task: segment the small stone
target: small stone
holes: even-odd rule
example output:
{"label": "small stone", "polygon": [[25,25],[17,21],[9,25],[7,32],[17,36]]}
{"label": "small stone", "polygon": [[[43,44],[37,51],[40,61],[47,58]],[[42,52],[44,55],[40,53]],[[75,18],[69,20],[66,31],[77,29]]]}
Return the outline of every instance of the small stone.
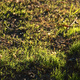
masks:
{"label": "small stone", "polygon": [[48,36],[50,36],[50,33],[48,33]]}
{"label": "small stone", "polygon": [[16,58],[16,54],[13,54],[14,58]]}
{"label": "small stone", "polygon": [[40,32],[40,31],[41,30],[37,31]]}
{"label": "small stone", "polygon": [[55,55],[56,53],[57,52],[53,52],[51,53]]}

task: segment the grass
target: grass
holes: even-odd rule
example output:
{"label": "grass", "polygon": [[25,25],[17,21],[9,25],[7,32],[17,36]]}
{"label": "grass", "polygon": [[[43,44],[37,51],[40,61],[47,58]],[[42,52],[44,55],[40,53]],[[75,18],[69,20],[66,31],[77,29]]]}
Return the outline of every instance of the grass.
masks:
{"label": "grass", "polygon": [[[68,0],[61,1],[63,0],[59,1],[58,0],[54,2],[50,0],[51,1],[45,0],[47,1],[41,0],[36,0],[38,1],[32,0],[27,0],[29,1],[21,2],[17,3],[13,1],[14,2],[6,2],[0,1],[0,46],[0,76],[1,80],[22,80],[26,78],[26,79],[33,80],[42,80],[40,79],[46,80],[44,79],[53,80],[78,80],[80,79],[79,75],[80,69],[80,49],[79,51],[80,45],[80,22],[79,24],[80,18],[80,14],[79,1],[75,4],[73,1],[70,5],[67,1]],[[75,20],[77,23],[77,24],[74,22]],[[77,20],[76,18],[77,16]]]}
{"label": "grass", "polygon": [[70,54],[72,54],[78,56],[80,53],[79,49],[80,47],[80,41],[76,42],[74,42],[70,49]]}

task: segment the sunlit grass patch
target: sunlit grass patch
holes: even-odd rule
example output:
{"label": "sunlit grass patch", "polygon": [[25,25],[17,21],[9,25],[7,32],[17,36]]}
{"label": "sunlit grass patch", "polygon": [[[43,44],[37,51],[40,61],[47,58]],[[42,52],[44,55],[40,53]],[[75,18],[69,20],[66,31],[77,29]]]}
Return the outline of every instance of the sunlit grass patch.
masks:
{"label": "sunlit grass patch", "polygon": [[[46,68],[51,68],[55,67],[60,66],[60,67],[65,65],[65,60],[64,59],[65,57],[63,53],[56,52],[50,53],[45,53],[45,51],[43,51],[36,55],[37,57],[38,55],[38,60],[35,61],[37,61],[41,64],[40,65]],[[55,53],[56,53],[56,54],[55,55]]]}
{"label": "sunlit grass patch", "polygon": [[63,66],[64,66],[65,60],[64,61],[65,57],[65,56],[63,52],[62,53],[58,52],[49,53],[51,52],[49,51],[48,53],[46,47],[45,49],[41,48],[36,49],[35,47],[32,47],[29,51],[27,46],[25,49],[19,48],[20,49],[14,48],[15,49],[6,50],[2,51],[1,49],[1,56],[2,54],[1,60],[6,62],[6,65],[9,65],[13,67],[11,68],[17,68],[14,66],[18,65],[18,63],[22,62],[26,63],[24,62],[28,62],[26,61],[33,63],[31,62],[36,62],[33,64],[37,63],[40,65],[38,66],[43,66],[47,68],[51,68],[55,66],[60,66],[58,65]]}
{"label": "sunlit grass patch", "polygon": [[[65,58],[66,57],[63,52],[54,52],[52,53],[45,48],[38,48],[33,46],[31,49],[27,49],[29,48],[25,46],[25,49],[20,48],[16,49],[18,48],[14,48],[9,50],[3,50],[5,51],[2,50],[0,51],[1,57],[0,59],[2,63],[0,66],[1,67],[5,65],[7,66],[5,67],[10,66],[10,68],[14,69],[18,72],[19,70],[19,72],[26,69],[30,69],[29,66],[29,65],[33,64],[34,65],[30,67],[35,67],[33,66],[39,67],[45,69],[52,69],[56,67],[64,67],[65,63],[66,63]],[[5,73],[0,73],[3,74]]]}
{"label": "sunlit grass patch", "polygon": [[72,27],[74,28],[69,28],[71,29],[67,30],[67,33],[64,33],[64,36],[69,36],[77,34],[76,33],[80,34],[80,27]]}
{"label": "sunlit grass patch", "polygon": [[68,37],[75,36],[77,34],[75,33],[80,34],[80,27],[72,27],[68,29],[65,27],[62,28],[59,28],[59,29],[56,34],[56,36],[61,35],[59,36]]}

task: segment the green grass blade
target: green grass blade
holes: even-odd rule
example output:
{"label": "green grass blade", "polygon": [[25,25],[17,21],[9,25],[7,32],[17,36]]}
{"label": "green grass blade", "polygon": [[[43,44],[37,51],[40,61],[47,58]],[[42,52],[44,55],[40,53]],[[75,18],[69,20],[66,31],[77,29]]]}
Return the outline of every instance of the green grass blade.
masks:
{"label": "green grass blade", "polygon": [[80,9],[80,8],[76,10],[72,15],[76,14]]}

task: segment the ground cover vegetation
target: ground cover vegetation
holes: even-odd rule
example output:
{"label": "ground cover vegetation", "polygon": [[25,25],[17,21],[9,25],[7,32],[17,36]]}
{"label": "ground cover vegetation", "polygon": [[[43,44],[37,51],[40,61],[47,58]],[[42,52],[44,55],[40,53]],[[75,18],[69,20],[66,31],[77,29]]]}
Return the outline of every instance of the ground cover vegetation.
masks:
{"label": "ground cover vegetation", "polygon": [[0,1],[0,79],[3,80],[80,80],[80,35],[80,1],[78,0],[71,0],[73,1],[67,0],[19,0],[21,1],[15,0],[17,1],[9,0],[4,0]]}

